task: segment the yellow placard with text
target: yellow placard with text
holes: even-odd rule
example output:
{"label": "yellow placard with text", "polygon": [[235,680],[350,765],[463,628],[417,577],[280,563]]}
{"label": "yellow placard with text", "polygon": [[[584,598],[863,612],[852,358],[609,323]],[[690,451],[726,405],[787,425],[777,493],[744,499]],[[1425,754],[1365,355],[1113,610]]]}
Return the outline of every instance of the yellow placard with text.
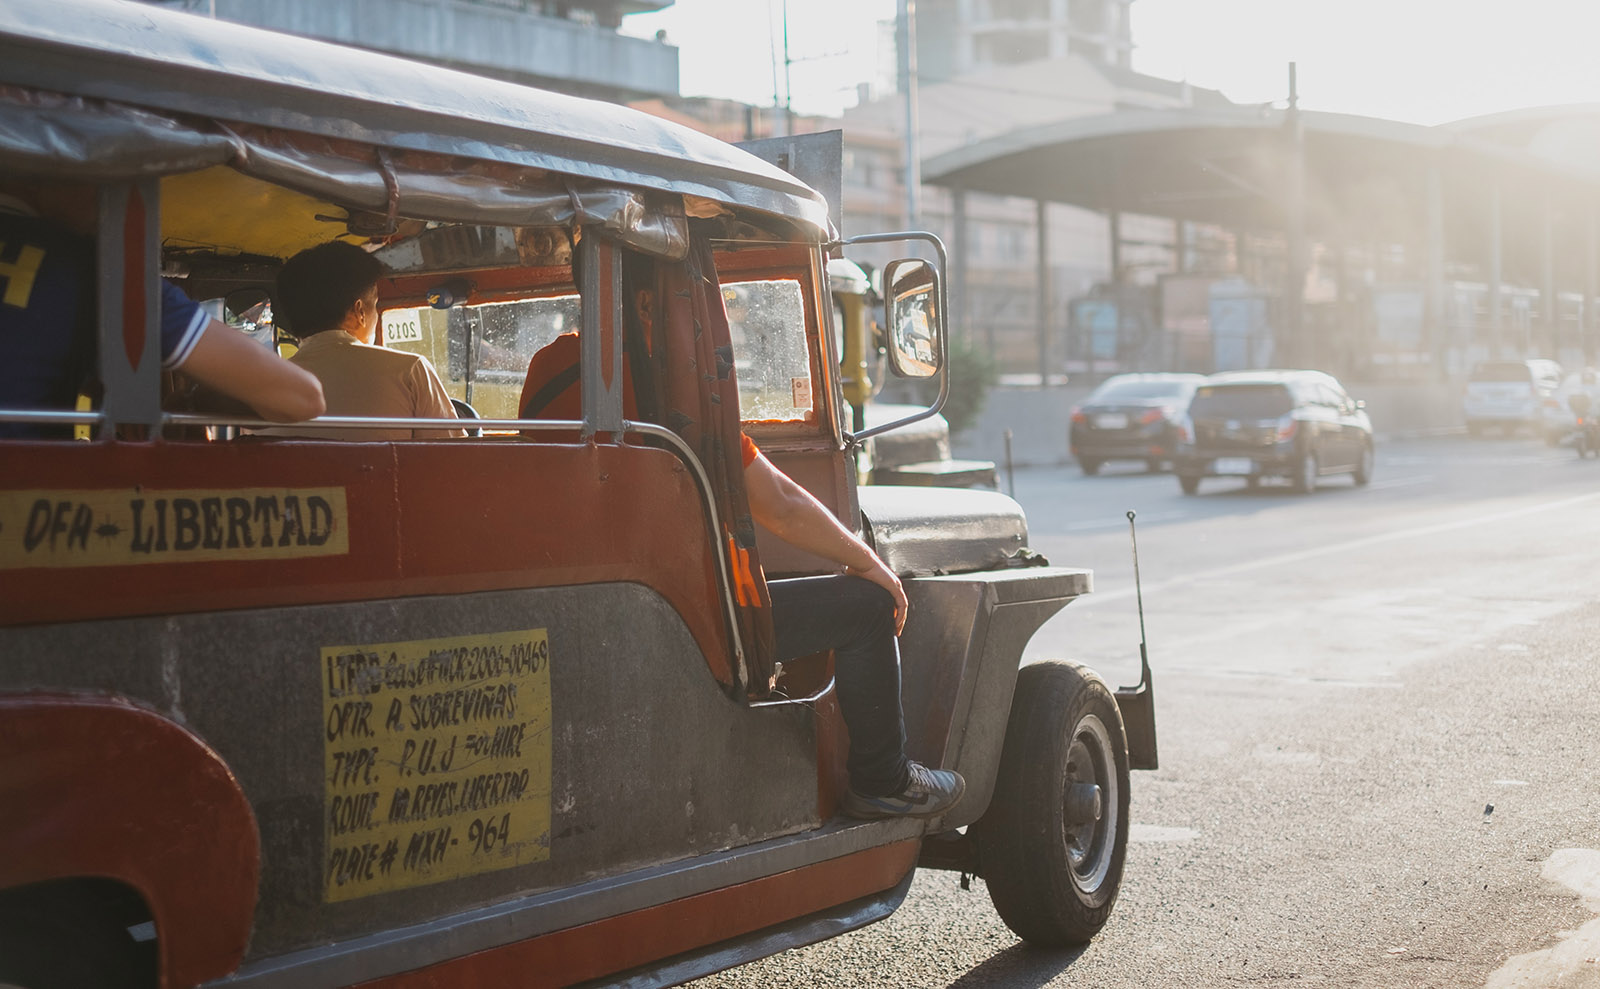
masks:
{"label": "yellow placard with text", "polygon": [[345,555],[349,550],[348,512],[344,487],[306,488],[153,489],[49,489],[0,491],[0,569],[115,566],[157,563],[268,560]]}
{"label": "yellow placard with text", "polygon": [[552,749],[548,635],[543,628],[481,635],[321,649],[319,673],[324,698],[325,784],[324,899],[334,902],[547,860],[550,848]]}

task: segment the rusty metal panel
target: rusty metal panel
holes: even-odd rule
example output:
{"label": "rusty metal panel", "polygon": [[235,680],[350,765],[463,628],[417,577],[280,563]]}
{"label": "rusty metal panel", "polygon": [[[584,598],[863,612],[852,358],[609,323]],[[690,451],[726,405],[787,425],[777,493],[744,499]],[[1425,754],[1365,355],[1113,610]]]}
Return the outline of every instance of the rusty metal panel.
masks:
{"label": "rusty metal panel", "polygon": [[[7,656],[0,687],[109,690],[146,703],[195,731],[221,754],[239,779],[258,817],[262,841],[262,884],[250,957],[257,958],[415,923],[507,899],[752,843],[818,827],[816,741],[812,714],[803,707],[749,710],[731,701],[708,672],[691,634],[663,598],[638,584],[596,585],[0,629],[0,652]],[[325,649],[340,646],[471,637],[542,628],[548,643],[551,764],[540,795],[549,808],[548,859],[335,901],[328,897],[330,793]],[[372,787],[389,807],[395,788],[381,765]]]}

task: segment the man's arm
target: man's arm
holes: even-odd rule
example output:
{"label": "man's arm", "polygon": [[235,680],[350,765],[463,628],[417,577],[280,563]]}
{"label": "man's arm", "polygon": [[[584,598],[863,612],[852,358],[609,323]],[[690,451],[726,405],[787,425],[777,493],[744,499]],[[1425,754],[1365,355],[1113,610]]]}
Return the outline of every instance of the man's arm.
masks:
{"label": "man's arm", "polygon": [[907,600],[900,581],[869,546],[848,529],[811,494],[773,466],[764,455],[757,454],[744,471],[749,506],[756,521],[789,544],[842,565],[847,573],[872,581],[887,589],[895,601],[896,635],[903,629],[907,611]]}
{"label": "man's arm", "polygon": [[294,422],[316,417],[325,411],[325,402],[320,382],[309,372],[283,359],[244,335],[212,319],[205,326],[190,352],[179,368],[205,386],[246,403],[264,419],[276,422]]}

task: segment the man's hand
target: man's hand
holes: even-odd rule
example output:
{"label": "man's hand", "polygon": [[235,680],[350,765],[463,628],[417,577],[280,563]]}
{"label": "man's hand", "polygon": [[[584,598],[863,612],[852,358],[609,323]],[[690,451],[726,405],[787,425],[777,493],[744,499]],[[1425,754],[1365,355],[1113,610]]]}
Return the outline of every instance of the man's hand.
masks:
{"label": "man's hand", "polygon": [[873,565],[865,569],[846,564],[844,572],[870,581],[884,587],[893,597],[895,604],[895,630],[897,637],[903,630],[908,611],[908,603],[901,582],[874,553],[872,555]]}

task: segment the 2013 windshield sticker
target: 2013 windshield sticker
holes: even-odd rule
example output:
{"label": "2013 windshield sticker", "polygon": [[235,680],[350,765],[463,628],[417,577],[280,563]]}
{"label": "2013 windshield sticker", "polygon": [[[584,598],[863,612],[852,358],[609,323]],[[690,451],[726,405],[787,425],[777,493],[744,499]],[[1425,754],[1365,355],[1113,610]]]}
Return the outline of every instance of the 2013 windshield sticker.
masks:
{"label": "2013 windshield sticker", "polygon": [[323,648],[319,673],[323,681],[325,758],[325,899],[334,902],[547,860],[550,846],[552,752],[548,636],[543,628],[465,637]]}
{"label": "2013 windshield sticker", "polygon": [[343,555],[349,552],[348,514],[344,487],[312,488],[17,490],[0,492],[0,569],[114,566],[160,563],[270,560]]}

